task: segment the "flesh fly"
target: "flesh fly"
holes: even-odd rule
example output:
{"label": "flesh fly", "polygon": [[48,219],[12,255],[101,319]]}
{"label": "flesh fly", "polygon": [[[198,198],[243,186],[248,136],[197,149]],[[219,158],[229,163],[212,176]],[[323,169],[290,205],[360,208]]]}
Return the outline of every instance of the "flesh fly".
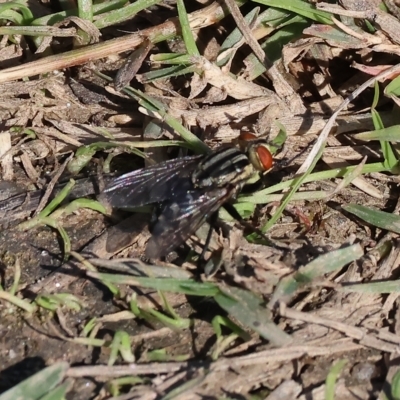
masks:
{"label": "flesh fly", "polygon": [[249,179],[272,168],[273,164],[273,159],[267,144],[264,140],[256,139],[252,133],[241,134],[240,141],[241,149],[233,147],[219,149],[207,155],[188,156],[167,161],[131,172],[121,176],[112,181],[104,191],[105,198],[112,207],[119,208],[129,208],[152,204],[157,204],[158,210],[158,216],[151,230],[152,236],[147,245],[145,256],[149,258],[159,258],[166,255],[186,241],[205,221],[216,218],[219,208],[223,205],[235,219],[241,219],[237,212],[230,204],[245,187]]}

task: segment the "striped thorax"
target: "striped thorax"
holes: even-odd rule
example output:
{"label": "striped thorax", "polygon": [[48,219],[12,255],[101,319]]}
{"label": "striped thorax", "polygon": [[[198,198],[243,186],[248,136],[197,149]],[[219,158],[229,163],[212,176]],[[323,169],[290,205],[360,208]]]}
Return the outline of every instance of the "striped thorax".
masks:
{"label": "striped thorax", "polygon": [[239,186],[248,180],[253,175],[255,171],[247,155],[243,152],[235,148],[223,148],[205,157],[200,163],[192,175],[192,182],[195,187],[200,188],[223,187],[227,185],[237,185]]}

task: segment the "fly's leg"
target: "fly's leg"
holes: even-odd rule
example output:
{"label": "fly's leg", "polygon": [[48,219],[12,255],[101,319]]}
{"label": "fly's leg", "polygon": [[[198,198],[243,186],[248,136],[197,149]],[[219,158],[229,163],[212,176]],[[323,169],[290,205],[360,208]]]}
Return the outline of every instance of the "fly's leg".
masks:
{"label": "fly's leg", "polygon": [[215,212],[210,216],[208,220],[209,224],[209,228],[203,249],[199,257],[198,261],[198,265],[200,268],[204,262],[205,264],[205,254],[210,244],[210,242],[212,237],[212,233],[215,228],[215,225],[217,221],[218,217],[218,212]]}
{"label": "fly's leg", "polygon": [[271,240],[265,236],[265,234],[259,229],[255,227],[251,224],[244,220],[237,211],[232,204],[226,202],[223,206],[228,213],[229,213],[231,217],[238,221],[242,227],[244,227],[251,230],[258,235],[263,239],[269,244],[271,244]]}
{"label": "fly's leg", "polygon": [[267,242],[268,245],[277,249],[283,250],[287,250],[289,247],[284,243],[279,242],[269,238],[259,229],[250,224],[242,218],[233,205],[229,203],[225,203],[223,206],[225,209],[230,215],[233,218],[239,222],[239,224],[248,229],[251,230],[258,235]]}
{"label": "fly's leg", "polygon": [[274,163],[273,170],[279,170],[284,168],[293,164],[293,162],[302,156],[309,151],[310,148],[315,144],[316,140],[313,140],[297,154],[291,158],[290,159],[284,158],[280,159],[282,160],[276,161]]}
{"label": "fly's leg", "polygon": [[247,194],[251,194],[258,190],[262,189],[265,186],[264,177],[261,173],[260,175],[260,179],[252,183],[246,184],[242,189],[240,193],[245,195]]}

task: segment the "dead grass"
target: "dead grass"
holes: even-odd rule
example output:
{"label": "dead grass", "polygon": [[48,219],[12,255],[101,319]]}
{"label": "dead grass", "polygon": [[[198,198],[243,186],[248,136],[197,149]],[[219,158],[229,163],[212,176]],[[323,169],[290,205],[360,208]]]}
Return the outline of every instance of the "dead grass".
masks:
{"label": "dead grass", "polygon": [[[1,268],[0,321],[0,400],[18,397],[11,387],[34,399],[58,389],[53,398],[62,399],[66,392],[75,399],[199,399],[203,398],[332,399],[398,399],[399,299],[399,266],[398,135],[399,15],[395,2],[385,2],[342,0],[341,5],[277,0],[206,2],[176,2],[139,1],[129,4],[115,0],[92,6],[84,1],[71,17],[53,13],[45,4],[0,6],[2,39],[0,49],[0,173],[0,264]],[[177,148],[199,153],[224,145],[235,145],[241,131],[250,131],[272,140],[286,134],[285,144],[276,161],[279,167],[266,176],[266,188],[237,198],[237,210],[265,231],[277,247],[247,241],[243,230],[221,221],[223,235],[215,233],[211,243],[216,270],[211,275],[195,267],[195,257],[182,258],[179,252],[152,266],[141,259],[148,239],[149,213],[115,214],[94,200],[115,171],[129,171],[143,165],[177,156]],[[199,254],[204,233],[187,244]],[[36,379],[48,382],[43,393],[34,393]],[[41,374],[23,386],[16,385],[39,370]],[[62,190],[69,180],[71,191]]]}

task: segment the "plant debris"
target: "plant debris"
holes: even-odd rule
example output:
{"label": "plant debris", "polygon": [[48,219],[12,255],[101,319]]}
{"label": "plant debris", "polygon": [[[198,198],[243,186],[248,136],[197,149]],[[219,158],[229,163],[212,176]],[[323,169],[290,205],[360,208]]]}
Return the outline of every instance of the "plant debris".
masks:
{"label": "plant debris", "polygon": [[[205,1],[111,0],[103,3],[79,2],[77,8],[53,10],[48,2],[5,2],[0,5],[0,93],[0,227],[0,337],[0,400],[23,398],[125,399],[200,398],[333,399],[400,398],[396,359],[399,346],[399,209],[398,180],[400,9],[395,1],[343,0],[339,3],[317,3],[305,0]],[[151,206],[113,211],[104,200],[104,188],[119,175],[189,155],[211,153],[219,148],[239,146],[243,135],[250,133],[269,142],[274,161],[271,169],[262,175],[257,190],[231,197],[232,206],[240,216],[238,224],[222,209],[215,226],[208,220],[187,240],[160,260],[143,257],[155,222]]]}

